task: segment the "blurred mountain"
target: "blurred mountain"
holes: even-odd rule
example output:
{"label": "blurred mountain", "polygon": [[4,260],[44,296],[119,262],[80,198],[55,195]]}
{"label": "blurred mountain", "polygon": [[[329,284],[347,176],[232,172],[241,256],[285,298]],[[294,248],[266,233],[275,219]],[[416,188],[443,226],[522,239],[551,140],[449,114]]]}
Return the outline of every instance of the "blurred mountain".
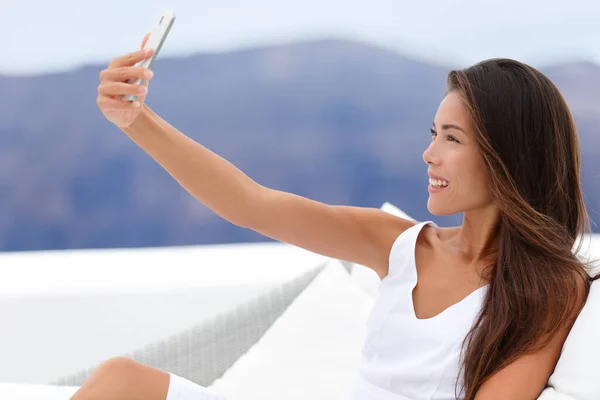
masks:
{"label": "blurred mountain", "polygon": [[[357,42],[324,40],[217,54],[203,54],[179,58],[160,58],[155,64],[148,104],[175,127],[233,163],[261,184],[328,203],[379,207],[384,201],[391,201],[419,220],[431,219],[443,225],[460,223],[460,216],[440,218],[431,216],[426,209],[427,179],[422,153],[430,141],[429,129],[445,87],[445,78],[449,68],[425,64],[389,51]],[[189,195],[147,155],[102,116],[95,103],[99,73],[106,65],[91,65],[74,71],[30,77],[0,77],[0,208],[0,251],[155,246],[262,241],[267,238],[226,222]],[[592,219],[600,223],[600,115],[595,108],[600,102],[600,66],[579,63],[552,67],[545,71],[563,92],[578,122],[583,156],[583,185]]]}

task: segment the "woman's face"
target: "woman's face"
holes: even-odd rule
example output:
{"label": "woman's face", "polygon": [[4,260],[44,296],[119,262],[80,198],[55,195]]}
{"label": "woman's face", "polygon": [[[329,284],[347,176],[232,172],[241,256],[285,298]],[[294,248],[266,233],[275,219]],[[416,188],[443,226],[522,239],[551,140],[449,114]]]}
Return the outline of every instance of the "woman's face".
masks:
{"label": "woman's face", "polygon": [[[450,92],[442,101],[435,116],[431,143],[423,154],[423,159],[428,165],[428,173],[430,177],[428,209],[433,215],[450,215],[486,207],[493,203],[486,168],[481,157],[479,148],[473,133],[471,118],[459,94]],[[439,181],[431,181],[432,175],[442,179],[443,187],[438,188]]]}

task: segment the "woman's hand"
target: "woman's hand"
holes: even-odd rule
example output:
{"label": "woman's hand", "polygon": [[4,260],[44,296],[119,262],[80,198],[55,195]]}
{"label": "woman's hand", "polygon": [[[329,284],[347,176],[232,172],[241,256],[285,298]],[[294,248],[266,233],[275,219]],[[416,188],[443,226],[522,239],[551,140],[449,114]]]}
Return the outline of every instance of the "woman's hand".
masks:
{"label": "woman's hand", "polygon": [[[146,68],[133,66],[138,62],[148,58],[152,53],[153,49],[143,49],[149,37],[149,32],[142,41],[141,50],[113,59],[109,64],[107,69],[100,72],[100,84],[98,88],[97,104],[105,117],[119,127],[124,128],[132,124],[139,115],[146,98],[148,87],[148,83],[152,76],[152,72]],[[128,83],[129,79],[136,79],[140,78],[145,81],[140,85]],[[124,97],[127,95],[137,95],[137,100],[133,103]]]}

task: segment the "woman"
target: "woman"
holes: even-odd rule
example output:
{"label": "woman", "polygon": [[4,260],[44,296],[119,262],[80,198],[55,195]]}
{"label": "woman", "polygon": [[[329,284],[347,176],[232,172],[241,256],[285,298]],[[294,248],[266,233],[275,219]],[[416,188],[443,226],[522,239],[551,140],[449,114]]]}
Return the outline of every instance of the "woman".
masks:
{"label": "woman", "polygon": [[[150,78],[149,71],[132,66],[150,54],[142,50],[113,60],[100,76],[97,102],[104,115],[168,171],[187,191],[226,220],[273,238],[325,255],[369,266],[382,278],[379,297],[368,322],[368,336],[361,355],[360,378],[354,389],[353,400],[390,399],[405,400],[462,398],[470,400],[535,399],[545,386],[555,366],[566,337],[587,296],[591,279],[572,251],[577,235],[590,230],[580,185],[580,161],[578,137],[569,109],[556,87],[539,71],[513,60],[493,59],[448,74],[448,89],[435,116],[431,143],[423,155],[430,177],[428,209],[434,215],[465,214],[460,227],[440,228],[430,221],[415,224],[376,209],[328,205],[261,186],[225,160],[180,133],[144,104],[146,88],[126,83],[129,78]],[[72,399],[125,400],[217,399],[206,388],[125,358],[114,358],[103,363]],[[139,94],[137,104],[120,100],[126,94]]]}

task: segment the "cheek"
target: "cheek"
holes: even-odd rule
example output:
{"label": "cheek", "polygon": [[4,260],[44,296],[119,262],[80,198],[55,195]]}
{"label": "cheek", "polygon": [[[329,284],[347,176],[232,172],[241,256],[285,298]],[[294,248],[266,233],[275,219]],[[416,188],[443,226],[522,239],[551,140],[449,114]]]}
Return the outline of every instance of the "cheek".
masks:
{"label": "cheek", "polygon": [[477,193],[477,197],[481,199],[486,199],[483,201],[487,201],[491,195],[490,185],[489,178],[486,167],[482,162],[473,162],[470,167],[471,171],[469,184],[470,184],[472,193]]}
{"label": "cheek", "polygon": [[489,184],[485,165],[482,160],[478,157],[468,153],[459,154],[457,153],[451,160],[453,175],[457,184],[457,189],[462,190],[466,190],[470,192],[477,192],[482,190],[486,190]]}

